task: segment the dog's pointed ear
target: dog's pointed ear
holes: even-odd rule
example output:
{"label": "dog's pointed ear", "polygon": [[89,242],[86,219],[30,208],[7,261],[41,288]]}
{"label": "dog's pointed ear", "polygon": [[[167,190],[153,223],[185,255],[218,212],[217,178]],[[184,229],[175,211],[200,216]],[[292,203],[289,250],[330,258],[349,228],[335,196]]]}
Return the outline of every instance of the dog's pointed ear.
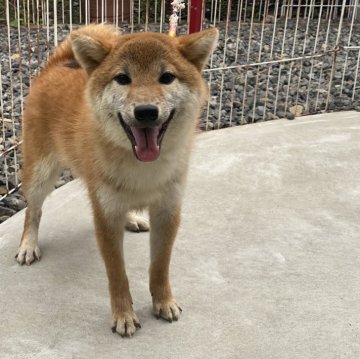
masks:
{"label": "dog's pointed ear", "polygon": [[203,69],[207,62],[211,54],[214,50],[217,44],[219,35],[219,31],[215,28],[211,28],[203,31],[180,37],[179,36],[178,48],[184,57],[190,62],[194,64],[199,71]]}
{"label": "dog's pointed ear", "polygon": [[72,48],[75,58],[86,71],[90,73],[100,64],[111,50],[111,43],[105,43],[93,37],[84,34],[78,33],[72,33],[71,38]]}

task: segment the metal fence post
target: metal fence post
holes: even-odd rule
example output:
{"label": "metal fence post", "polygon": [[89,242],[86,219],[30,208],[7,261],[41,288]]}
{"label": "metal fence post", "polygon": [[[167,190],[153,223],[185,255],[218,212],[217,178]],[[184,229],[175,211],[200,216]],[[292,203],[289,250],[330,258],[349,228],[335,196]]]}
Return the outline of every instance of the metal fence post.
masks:
{"label": "metal fence post", "polygon": [[189,29],[189,33],[192,33],[200,31],[202,27],[202,23],[203,5],[203,1],[201,0],[190,0],[190,10]]}

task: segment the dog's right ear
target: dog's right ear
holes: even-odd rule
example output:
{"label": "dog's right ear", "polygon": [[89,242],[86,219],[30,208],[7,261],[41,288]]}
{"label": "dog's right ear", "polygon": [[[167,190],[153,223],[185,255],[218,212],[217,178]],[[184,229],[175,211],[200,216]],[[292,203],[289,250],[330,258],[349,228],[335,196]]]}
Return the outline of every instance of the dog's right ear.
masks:
{"label": "dog's right ear", "polygon": [[72,48],[75,58],[86,71],[90,73],[99,65],[111,50],[111,44],[106,44],[99,40],[90,36],[83,34],[74,32],[76,33],[71,34],[71,38]]}
{"label": "dog's right ear", "polygon": [[202,71],[208,60],[211,54],[214,50],[217,44],[219,36],[219,31],[215,28],[212,28],[188,35],[178,37],[179,48],[180,51],[187,60],[195,65],[198,70]]}

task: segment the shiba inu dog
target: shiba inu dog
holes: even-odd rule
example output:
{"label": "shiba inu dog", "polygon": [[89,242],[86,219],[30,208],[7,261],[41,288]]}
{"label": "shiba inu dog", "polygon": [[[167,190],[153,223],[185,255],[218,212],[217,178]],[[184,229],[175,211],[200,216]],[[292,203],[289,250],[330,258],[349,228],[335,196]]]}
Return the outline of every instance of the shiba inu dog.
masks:
{"label": "shiba inu dog", "polygon": [[173,38],[159,33],[118,34],[113,27],[102,25],[90,25],[73,32],[55,51],[42,72],[35,80],[27,98],[23,122],[23,189],[28,201],[23,234],[16,258],[20,264],[30,264],[41,256],[38,241],[38,231],[43,201],[51,190],[61,170],[68,166],[85,183],[92,205],[97,241],[107,271],[112,311],[112,330],[123,336],[132,336],[140,324],[134,312],[123,257],[123,232],[125,227],[135,231],[148,230],[148,222],[133,211],[149,209],[151,254],[150,275],[150,287],[155,315],[169,321],[178,320],[181,311],[172,294],[169,279],[170,256],[180,220],[180,213],[183,190],[197,119],[208,92],[206,83],[201,76],[201,72],[217,42],[218,30],[212,29],[185,36]]}

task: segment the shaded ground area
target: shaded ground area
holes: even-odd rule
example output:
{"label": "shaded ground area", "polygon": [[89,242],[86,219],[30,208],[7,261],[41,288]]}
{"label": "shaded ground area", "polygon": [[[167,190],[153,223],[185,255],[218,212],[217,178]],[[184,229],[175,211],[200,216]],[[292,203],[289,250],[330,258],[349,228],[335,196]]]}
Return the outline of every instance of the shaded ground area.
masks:
{"label": "shaded ground area", "polygon": [[104,268],[96,247],[89,206],[85,192],[78,181],[72,182],[54,192],[46,202],[40,236],[43,259],[31,267],[21,267],[16,264],[14,257],[21,233],[24,212],[19,212],[0,226],[0,358],[179,358],[302,358],[359,358],[360,295],[359,282],[360,273],[359,214],[360,192],[360,115],[355,112],[311,116],[293,121],[281,120],[211,132],[199,136],[193,158],[183,213],[183,220],[172,262],[172,284],[178,301],[184,310],[180,321],[172,324],[156,320],[152,316],[147,282],[148,252],[148,235],[127,233],[125,241],[127,266],[135,309],[143,326],[132,340],[125,340],[110,332],[110,310]]}

